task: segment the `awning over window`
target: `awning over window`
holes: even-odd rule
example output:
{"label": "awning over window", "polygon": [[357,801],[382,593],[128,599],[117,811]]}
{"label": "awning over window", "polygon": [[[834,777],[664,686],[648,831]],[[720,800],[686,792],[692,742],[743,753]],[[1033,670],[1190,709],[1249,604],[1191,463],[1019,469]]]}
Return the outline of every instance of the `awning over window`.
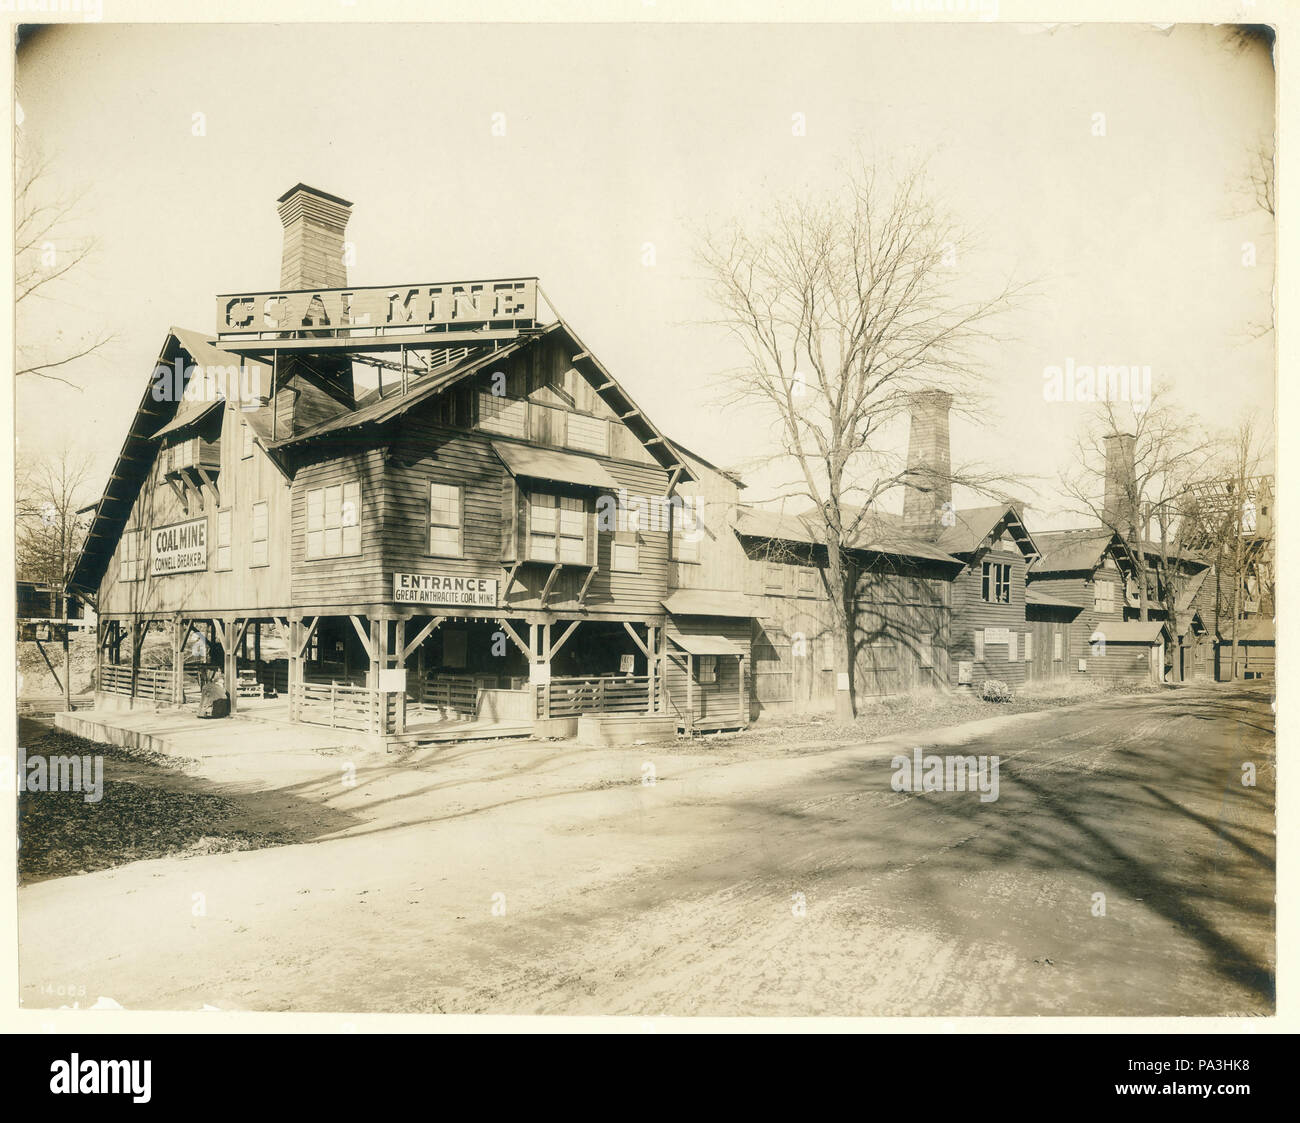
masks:
{"label": "awning over window", "polygon": [[153,435],[153,439],[193,426],[208,416],[210,412],[224,405],[226,399],[218,397],[213,400],[205,401],[182,401],[173,420],[156,431]]}
{"label": "awning over window", "polygon": [[602,490],[617,491],[619,485],[599,461],[586,456],[506,442],[492,442],[493,449],[513,476],[568,484]]}
{"label": "awning over window", "polygon": [[744,651],[721,635],[678,635],[670,637],[675,644],[691,655],[715,655],[744,656]]}
{"label": "awning over window", "polygon": [[738,592],[691,589],[679,589],[660,602],[671,615],[711,616],[749,618],[758,614],[747,595]]}

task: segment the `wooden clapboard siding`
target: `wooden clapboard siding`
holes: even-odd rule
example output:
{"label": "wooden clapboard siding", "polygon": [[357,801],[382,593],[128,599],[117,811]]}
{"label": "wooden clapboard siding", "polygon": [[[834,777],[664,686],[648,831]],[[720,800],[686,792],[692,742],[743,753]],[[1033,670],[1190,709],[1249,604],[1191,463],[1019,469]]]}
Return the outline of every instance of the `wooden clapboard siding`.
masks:
{"label": "wooden clapboard siding", "polygon": [[[319,459],[299,463],[292,485],[292,520],[293,598],[296,605],[352,605],[390,600],[392,585],[384,565],[384,541],[387,501],[383,454],[378,448],[359,448],[343,455],[317,452]],[[358,481],[361,491],[360,529],[361,551],[359,555],[308,560],[306,554],[307,493],[313,489]]]}
{"label": "wooden clapboard siding", "polygon": [[880,696],[942,687],[948,680],[948,654],[950,639],[950,581],[920,566],[904,567],[896,561],[888,569],[859,571],[855,593],[854,688],[858,696]]}
{"label": "wooden clapboard siding", "polygon": [[1067,675],[1090,673],[1093,669],[1089,664],[1080,672],[1080,660],[1088,661],[1092,654],[1093,636],[1106,634],[1108,625],[1124,622],[1125,615],[1122,577],[1109,571],[1099,571],[1104,579],[1117,583],[1116,595],[1109,610],[1097,607],[1095,599],[1095,581],[1092,573],[1081,573],[1035,579],[1031,586],[1051,597],[1079,605],[1081,610],[1070,622],[1069,645],[1065,659]]}
{"label": "wooden clapboard siding", "polygon": [[679,484],[677,492],[695,508],[698,530],[698,562],[683,562],[674,557],[670,560],[669,587],[723,590],[739,590],[745,587],[748,562],[744,548],[732,529],[733,516],[740,500],[740,490],[734,480],[687,455],[688,464],[698,479]]}
{"label": "wooden clapboard siding", "polygon": [[[761,709],[809,711],[832,709],[836,689],[834,615],[824,580],[824,551],[785,546],[769,557],[762,544],[754,543],[747,548],[746,590],[757,600],[759,617],[754,626],[754,674],[756,701]],[[941,688],[947,683],[950,634],[951,567],[897,560],[867,560],[855,571],[853,689],[859,698]],[[814,578],[800,582],[800,574]]]}
{"label": "wooden clapboard siding", "polygon": [[[1006,536],[990,550],[977,554],[974,560],[957,575],[952,585],[952,604],[949,682],[956,686],[959,676],[959,662],[973,661],[972,686],[987,680],[1001,681],[1013,686],[1024,683],[1026,676],[1022,647],[1026,624],[1025,594],[1026,563],[1023,555]],[[987,603],[982,598],[983,566],[985,562],[1010,566],[1010,603]],[[976,660],[975,632],[990,628],[1007,628],[1015,638],[1014,657],[1006,644],[984,644],[983,660]]]}
{"label": "wooden clapboard siding", "polygon": [[[743,725],[748,723],[751,693],[749,659],[751,644],[750,621],[730,618],[695,617],[669,618],[666,628],[670,651],[685,659],[685,653],[671,643],[674,637],[686,635],[721,635],[745,654],[743,672],[735,656],[717,656],[717,682],[701,684],[698,680],[698,656],[696,678],[691,687],[691,704],[696,722],[705,725]],[[669,658],[665,671],[665,708],[668,715],[684,719],[688,712],[686,670],[678,658]],[[744,680],[737,678],[740,673],[744,673]]]}
{"label": "wooden clapboard siding", "polygon": [[[141,538],[142,579],[135,582],[119,582],[122,541],[117,546],[100,587],[100,615],[179,612],[196,615],[251,614],[257,610],[284,610],[291,602],[291,582],[289,516],[290,484],[255,442],[251,458],[242,458],[244,419],[231,403],[209,415],[202,427],[209,440],[219,440],[220,471],[216,481],[220,495],[219,507],[205,489],[202,510],[191,490],[189,515],[169,485],[159,478],[157,460],[144,482],[126,528],[147,531],[200,517],[207,519],[207,571],[149,577],[148,533]],[[267,566],[252,567],[252,507],[263,500],[268,504]],[[217,570],[217,509],[231,508],[232,545],[230,570]]]}
{"label": "wooden clapboard siding", "polygon": [[[1042,613],[1054,618],[1031,619],[1027,622],[1025,634],[1031,636],[1030,657],[1026,660],[1026,676],[1029,681],[1040,681],[1068,677],[1073,669],[1070,661],[1072,622],[1064,618],[1065,611],[1059,609],[1056,614]],[[1058,635],[1060,639],[1060,659],[1055,656]],[[1036,609],[1031,605],[1026,611],[1032,616]],[[1020,656],[1024,659],[1023,649]]]}
{"label": "wooden clapboard siding", "polygon": [[[418,407],[406,416],[391,443],[384,471],[385,509],[383,556],[390,600],[393,572],[408,572],[495,579],[504,583],[503,561],[513,560],[526,545],[522,539],[527,492],[533,485],[545,491],[569,492],[563,487],[513,479],[490,444],[504,437],[495,431],[467,430],[443,424]],[[597,532],[594,492],[582,491],[592,505],[589,527],[597,570],[587,589],[586,607],[594,615],[653,615],[662,613],[662,600],[667,594],[668,530],[648,525],[638,533],[638,568],[628,572],[610,570],[613,532]],[[431,480],[462,486],[463,555],[457,559],[427,554],[428,493]],[[668,474],[658,465],[622,461],[607,457],[594,457],[629,496],[650,499],[665,495]],[[519,567],[509,594],[509,606],[521,609],[542,609],[540,596],[551,573],[545,563],[527,563]],[[550,589],[545,607],[553,611],[576,607],[587,569],[572,565],[563,567]]]}

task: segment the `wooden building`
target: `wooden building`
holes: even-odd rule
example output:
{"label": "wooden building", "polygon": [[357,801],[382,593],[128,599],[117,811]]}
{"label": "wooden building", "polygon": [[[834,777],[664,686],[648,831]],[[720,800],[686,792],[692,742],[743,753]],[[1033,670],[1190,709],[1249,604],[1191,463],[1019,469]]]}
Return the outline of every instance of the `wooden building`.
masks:
{"label": "wooden building", "polygon": [[[691,466],[563,320],[540,321],[537,283],[530,278],[365,289],[347,286],[342,242],[351,204],[300,184],[278,200],[286,246],[279,290],[220,296],[214,337],[174,328],[167,338],[93,522],[70,586],[98,602],[100,625],[99,705],[177,704],[192,698],[199,676],[219,672],[234,707],[250,678],[285,695],[289,719],[344,727],[371,743],[411,740],[466,720],[501,731],[567,733],[588,716],[594,728],[685,729],[742,726],[748,719],[749,618],[737,604],[702,603],[700,578],[679,591],[673,578],[699,562],[698,528],[682,490],[697,482]],[[166,635],[170,658],[150,668],[140,656],[150,630]],[[373,372],[374,387],[359,386],[362,371]]]}

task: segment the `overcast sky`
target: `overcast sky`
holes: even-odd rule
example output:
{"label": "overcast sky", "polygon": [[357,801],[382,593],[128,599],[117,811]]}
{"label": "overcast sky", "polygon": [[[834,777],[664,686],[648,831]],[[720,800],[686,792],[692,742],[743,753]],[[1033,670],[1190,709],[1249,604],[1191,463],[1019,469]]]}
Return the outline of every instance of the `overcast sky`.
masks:
{"label": "overcast sky", "polygon": [[[970,22],[942,25],[808,26],[58,26],[30,38],[17,59],[23,137],[51,156],[56,184],[86,190],[81,224],[100,241],[93,263],[48,306],[45,329],[74,337],[104,326],[119,333],[113,348],[69,371],[85,392],[32,381],[18,389],[19,446],[34,452],[72,441],[110,468],[170,324],[214,332],[214,294],[278,285],[281,233],[274,199],[300,180],[352,200],[357,286],[536,274],[551,301],[662,429],[713,462],[736,466],[764,451],[753,424],[719,408],[712,376],[741,358],[715,326],[691,255],[695,233],[722,219],[755,215],[775,194],[830,185],[857,150],[886,155],[929,154],[932,187],[983,245],[978,259],[960,263],[974,279],[1037,278],[1039,297],[999,326],[1011,338],[990,356],[996,416],[954,424],[953,453],[1042,481],[1030,526],[1077,525],[1050,485],[1067,461],[1086,406],[1043,401],[1043,368],[1068,362],[1149,365],[1185,406],[1217,424],[1273,408],[1273,335],[1252,339],[1249,326],[1268,320],[1273,257],[1271,219],[1238,193],[1254,146],[1273,131],[1273,71],[1263,50],[1236,49],[1216,27],[1032,27]],[[1242,266],[1246,241],[1257,246],[1257,265]],[[493,113],[505,113],[505,136],[492,135]],[[806,119],[806,136],[792,136],[792,114]],[[751,499],[772,481],[754,471]]]}

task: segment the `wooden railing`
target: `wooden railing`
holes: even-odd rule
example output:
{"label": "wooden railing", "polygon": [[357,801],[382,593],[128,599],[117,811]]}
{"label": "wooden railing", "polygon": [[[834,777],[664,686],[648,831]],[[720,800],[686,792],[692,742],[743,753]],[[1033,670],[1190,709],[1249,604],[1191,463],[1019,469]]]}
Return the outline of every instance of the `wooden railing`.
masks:
{"label": "wooden railing", "polygon": [[98,688],[101,692],[118,694],[129,697],[132,693],[132,669],[129,665],[125,666],[109,664],[102,664],[99,669],[99,679]]}
{"label": "wooden railing", "polygon": [[132,668],[128,665],[102,664],[99,669],[99,691],[104,692],[170,703],[174,696],[175,672],[169,667],[141,667],[135,670],[134,693],[132,689]]}
{"label": "wooden railing", "polygon": [[478,688],[474,679],[466,676],[447,676],[434,672],[427,675],[422,703],[427,707],[439,707],[450,714],[472,720],[477,717]]}
{"label": "wooden railing", "polygon": [[370,733],[390,733],[396,731],[398,703],[398,694],[383,693],[368,687],[334,683],[325,684],[304,682],[295,687],[292,700],[296,720],[338,728]]}
{"label": "wooden railing", "polygon": [[[619,675],[612,676],[552,678],[549,683],[537,685],[537,716],[541,718],[573,717],[586,713],[644,713],[652,710],[649,689],[650,679],[648,675]],[[656,680],[656,697],[661,694],[661,682]]]}

